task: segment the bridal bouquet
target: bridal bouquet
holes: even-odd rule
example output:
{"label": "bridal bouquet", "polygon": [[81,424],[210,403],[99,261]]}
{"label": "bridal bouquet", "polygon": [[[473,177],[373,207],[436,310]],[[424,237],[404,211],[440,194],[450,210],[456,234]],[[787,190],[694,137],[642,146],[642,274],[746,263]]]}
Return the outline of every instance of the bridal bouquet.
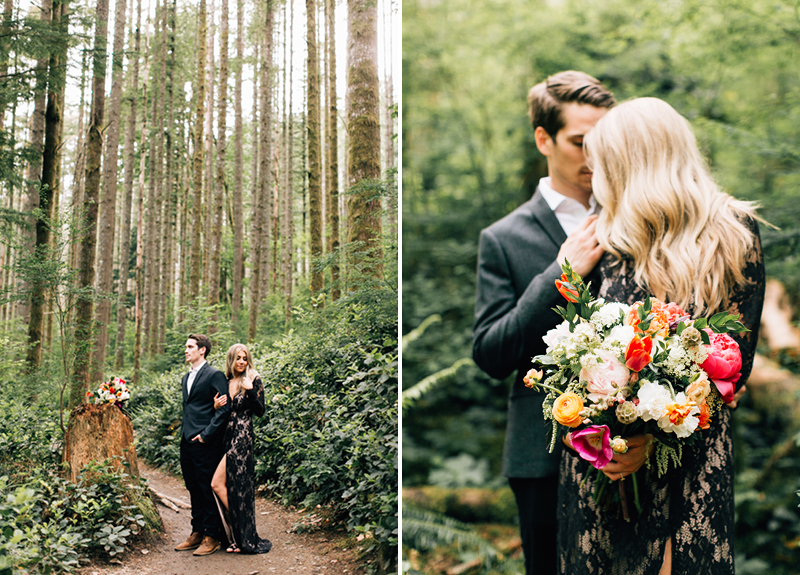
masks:
{"label": "bridal bouquet", "polygon": [[94,404],[109,403],[114,404],[122,409],[123,402],[130,398],[130,392],[124,380],[118,377],[114,377],[108,381],[102,383],[95,393],[87,391],[87,399],[94,397]]}
{"label": "bridal bouquet", "polygon": [[[595,498],[598,502],[610,480],[599,471],[610,462],[614,454],[627,452],[626,437],[651,433],[654,443],[659,476],[667,472],[670,462],[680,466],[683,448],[690,445],[713,424],[713,418],[724,403],[732,400],[742,364],[742,358],[737,342],[728,334],[748,331],[736,315],[722,312],[710,318],[692,318],[677,305],[649,298],[631,305],[594,299],[582,279],[566,261],[556,287],[569,303],[555,308],[564,321],[544,336],[547,354],[534,357],[535,369],[530,370],[525,378],[526,386],[548,390],[543,407],[545,418],[552,421],[551,452],[561,431],[571,431],[571,441],[578,454],[598,469],[598,480],[595,484]],[[629,519],[624,493],[620,481],[620,497],[625,518]],[[638,491],[633,473],[634,493]]]}

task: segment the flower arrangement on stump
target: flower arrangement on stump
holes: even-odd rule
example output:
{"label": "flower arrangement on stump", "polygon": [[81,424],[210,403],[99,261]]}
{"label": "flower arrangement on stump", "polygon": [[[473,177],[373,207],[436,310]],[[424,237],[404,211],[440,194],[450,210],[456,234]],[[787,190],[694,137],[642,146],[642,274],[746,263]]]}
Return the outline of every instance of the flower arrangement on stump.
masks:
{"label": "flower arrangement on stump", "polygon": [[102,404],[106,403],[113,404],[120,408],[124,412],[123,406],[124,402],[130,398],[130,392],[124,380],[115,376],[108,381],[101,383],[96,392],[86,391],[87,400],[93,398],[95,404]]}

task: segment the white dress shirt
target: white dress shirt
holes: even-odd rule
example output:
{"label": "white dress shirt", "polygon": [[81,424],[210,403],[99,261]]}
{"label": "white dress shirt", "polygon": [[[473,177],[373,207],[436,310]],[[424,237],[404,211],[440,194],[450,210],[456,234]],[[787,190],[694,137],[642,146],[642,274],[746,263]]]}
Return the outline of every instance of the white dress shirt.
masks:
{"label": "white dress shirt", "polygon": [[207,362],[203,359],[197,366],[190,369],[189,376],[187,382],[187,396],[190,394],[192,386],[197,374],[202,367]]}
{"label": "white dress shirt", "polygon": [[589,199],[590,206],[588,210],[579,202],[560,193],[553,190],[550,184],[550,177],[545,177],[540,179],[538,188],[546,202],[553,211],[555,215],[568,237],[589,215],[599,213],[599,207],[593,195]]}

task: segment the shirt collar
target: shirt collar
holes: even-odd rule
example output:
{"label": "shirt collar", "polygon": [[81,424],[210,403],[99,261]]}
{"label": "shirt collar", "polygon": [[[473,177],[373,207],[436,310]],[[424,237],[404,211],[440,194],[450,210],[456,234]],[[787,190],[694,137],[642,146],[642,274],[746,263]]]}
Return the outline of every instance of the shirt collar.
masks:
{"label": "shirt collar", "polygon": [[193,373],[197,373],[206,363],[206,361],[204,359],[202,362],[195,367],[190,368],[190,372]]}
{"label": "shirt collar", "polygon": [[[551,186],[551,177],[545,177],[540,179],[538,188],[549,207],[555,212],[561,207],[566,208],[570,203],[579,205],[583,207],[579,202],[556,191]],[[591,194],[589,201],[590,206],[587,212],[590,214],[596,213],[597,209],[597,203],[595,197]],[[568,205],[563,205],[566,201]]]}

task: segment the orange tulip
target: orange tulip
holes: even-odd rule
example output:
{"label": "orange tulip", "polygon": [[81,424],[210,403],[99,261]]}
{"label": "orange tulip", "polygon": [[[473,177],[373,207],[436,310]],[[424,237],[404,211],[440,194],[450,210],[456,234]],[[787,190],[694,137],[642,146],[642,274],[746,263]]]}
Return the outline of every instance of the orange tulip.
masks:
{"label": "orange tulip", "polygon": [[575,303],[579,302],[579,294],[577,288],[572,284],[570,282],[566,274],[562,273],[561,278],[554,281],[559,293],[570,302]]}
{"label": "orange tulip", "polygon": [[649,335],[643,338],[637,335],[630,342],[626,351],[625,358],[626,367],[635,372],[641,371],[646,365],[652,361],[651,350],[652,352],[652,340]]}
{"label": "orange tulip", "polygon": [[704,399],[700,405],[700,413],[698,417],[699,420],[698,427],[705,430],[710,428],[710,420],[711,418],[709,406]]}

